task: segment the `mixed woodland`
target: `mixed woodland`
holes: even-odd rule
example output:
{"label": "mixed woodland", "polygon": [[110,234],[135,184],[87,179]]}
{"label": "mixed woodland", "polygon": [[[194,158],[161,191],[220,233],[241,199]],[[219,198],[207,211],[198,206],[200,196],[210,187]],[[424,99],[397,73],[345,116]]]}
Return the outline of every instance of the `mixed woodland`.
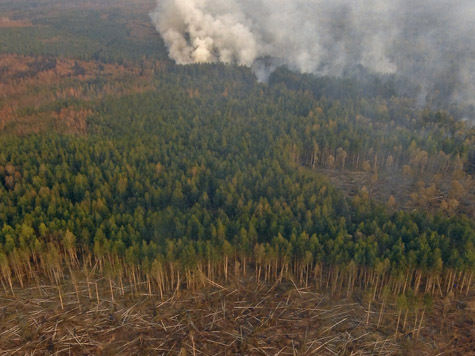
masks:
{"label": "mixed woodland", "polygon": [[[461,120],[475,109],[453,105],[441,109],[428,100],[423,106],[415,100],[417,88],[407,87],[396,77],[367,73],[338,78],[299,74],[280,67],[266,83],[259,83],[249,68],[223,64],[177,65],[170,61],[161,39],[145,16],[151,2],[135,5],[119,2],[110,10],[106,2],[78,2],[70,6],[50,1],[37,3],[0,1],[0,55],[0,287],[6,295],[14,295],[18,287],[49,282],[59,288],[65,280],[101,275],[112,300],[122,294],[127,283],[162,298],[182,290],[197,290],[211,282],[222,284],[240,278],[271,284],[288,281],[298,286],[348,297],[363,290],[365,305],[377,300],[395,305],[398,333],[408,312],[420,322],[434,298],[471,295],[475,277],[475,130],[470,121]],[[96,299],[94,288],[87,281],[89,296]]]}

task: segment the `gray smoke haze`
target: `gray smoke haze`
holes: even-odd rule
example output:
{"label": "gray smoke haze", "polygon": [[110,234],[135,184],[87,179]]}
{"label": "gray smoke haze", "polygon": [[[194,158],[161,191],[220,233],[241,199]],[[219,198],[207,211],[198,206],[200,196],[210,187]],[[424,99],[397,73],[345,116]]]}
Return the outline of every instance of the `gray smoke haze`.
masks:
{"label": "gray smoke haze", "polygon": [[151,13],[152,20],[167,45],[170,57],[180,64],[211,62],[235,63],[252,67],[259,80],[266,81],[269,75],[277,66],[285,65],[293,70],[321,75],[339,76],[349,69],[361,66],[374,73],[394,73],[415,81],[423,93],[436,90],[443,96],[453,101],[475,104],[475,0],[218,0],[158,0],[156,9]]}

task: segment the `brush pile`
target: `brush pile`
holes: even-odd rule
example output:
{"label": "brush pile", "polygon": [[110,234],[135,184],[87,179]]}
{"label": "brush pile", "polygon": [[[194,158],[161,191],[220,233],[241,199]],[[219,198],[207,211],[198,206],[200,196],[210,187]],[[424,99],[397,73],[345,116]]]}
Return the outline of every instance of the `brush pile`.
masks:
{"label": "brush pile", "polygon": [[229,283],[224,286],[210,280],[207,287],[194,291],[183,290],[164,297],[147,293],[146,283],[118,287],[103,279],[83,281],[76,279],[74,283],[64,282],[61,286],[42,285],[14,290],[14,294],[2,295],[0,301],[0,355],[92,354],[109,355],[136,354],[223,355],[232,354],[265,355],[375,355],[413,354],[420,352],[427,354],[447,353],[468,355],[475,347],[474,315],[470,311],[470,299],[454,301],[447,298],[436,302],[423,320],[402,315],[396,326],[400,309],[395,305],[384,306],[364,294],[350,298],[334,298],[316,292],[310,288],[301,288],[289,281],[269,285],[249,280]]}

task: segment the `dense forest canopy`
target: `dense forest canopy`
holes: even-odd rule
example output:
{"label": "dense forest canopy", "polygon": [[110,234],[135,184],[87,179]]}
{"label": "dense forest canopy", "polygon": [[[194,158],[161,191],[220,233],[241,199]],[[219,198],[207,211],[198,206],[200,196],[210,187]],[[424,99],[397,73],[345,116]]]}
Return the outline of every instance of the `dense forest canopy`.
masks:
{"label": "dense forest canopy", "polygon": [[65,250],[75,247],[79,256],[92,253],[98,258],[112,254],[130,263],[151,266],[154,261],[173,261],[188,269],[203,260],[218,260],[224,256],[259,261],[263,260],[342,267],[350,265],[388,271],[394,274],[423,271],[429,275],[448,270],[472,272],[475,267],[475,245],[473,164],[475,131],[467,122],[459,120],[468,111],[456,107],[418,106],[411,86],[401,93],[397,76],[360,75],[345,77],[320,77],[279,68],[265,84],[259,83],[250,68],[228,64],[177,65],[168,59],[163,42],[139,10],[128,12],[118,6],[104,11],[102,2],[86,10],[51,2],[39,12],[25,2],[22,6],[3,1],[0,6],[6,15],[0,24],[1,145],[0,156],[0,262],[6,266],[20,256],[41,256],[53,245]]}

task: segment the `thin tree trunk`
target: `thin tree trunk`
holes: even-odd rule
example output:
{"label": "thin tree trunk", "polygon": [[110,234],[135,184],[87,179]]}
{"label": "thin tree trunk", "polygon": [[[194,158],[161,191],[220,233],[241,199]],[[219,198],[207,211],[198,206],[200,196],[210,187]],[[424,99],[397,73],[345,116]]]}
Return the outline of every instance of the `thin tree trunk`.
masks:
{"label": "thin tree trunk", "polygon": [[398,335],[398,330],[400,321],[400,317],[401,317],[402,310],[399,310],[397,321],[395,332],[396,339]]}
{"label": "thin tree trunk", "polygon": [[425,312],[425,309],[423,309],[421,317],[419,323],[419,325],[416,336],[416,340],[418,339],[422,326],[424,316]]}
{"label": "thin tree trunk", "polygon": [[383,299],[383,301],[381,305],[378,321],[377,326],[379,328],[381,323],[382,317],[384,310],[385,304]]}
{"label": "thin tree trunk", "polygon": [[468,296],[470,290],[472,278],[472,272],[470,272],[468,281],[467,286],[466,295]]}
{"label": "thin tree trunk", "polygon": [[371,304],[371,299],[368,304],[368,309],[367,314],[366,325],[369,325],[370,314]]}
{"label": "thin tree trunk", "polygon": [[111,297],[112,302],[114,302],[114,296],[112,283],[112,279],[110,278],[109,277],[109,282]]}

